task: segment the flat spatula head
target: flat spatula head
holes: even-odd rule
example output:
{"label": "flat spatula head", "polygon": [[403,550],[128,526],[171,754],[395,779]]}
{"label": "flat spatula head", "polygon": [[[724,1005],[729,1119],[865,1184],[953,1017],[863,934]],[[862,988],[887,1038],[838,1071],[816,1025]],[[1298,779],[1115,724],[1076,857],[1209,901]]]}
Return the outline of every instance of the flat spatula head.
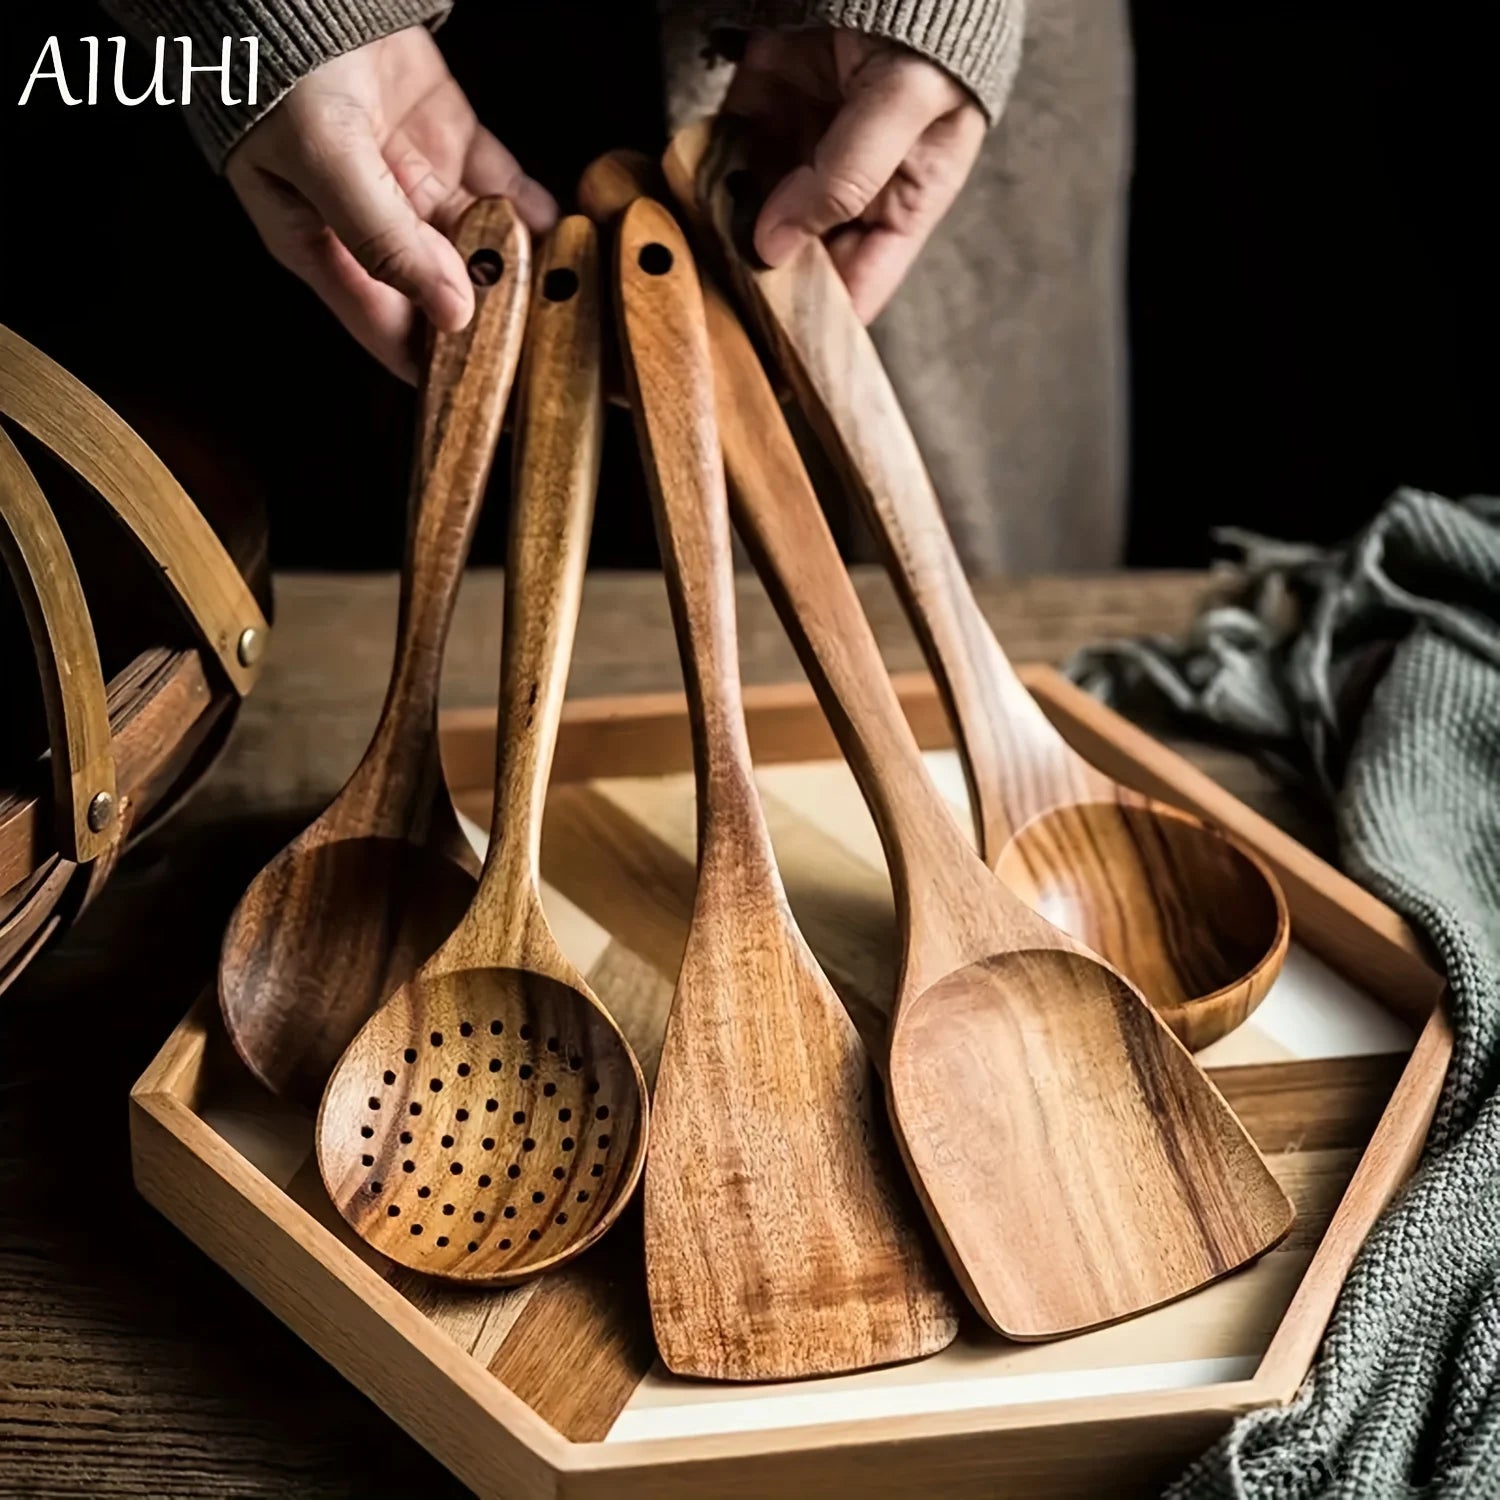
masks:
{"label": "flat spatula head", "polygon": [[1178,1041],[1118,975],[1088,955],[1057,948],[1007,952],[961,967],[902,1005],[893,1037],[890,1088],[897,1133],[924,1201],[972,1301],[991,1326],[1012,1339],[1039,1341],[1114,1322],[1185,1295],[1239,1268],[1274,1246],[1292,1226],[1293,1208],[1229,1106]]}
{"label": "flat spatula head", "polygon": [[903,1172],[884,1115],[880,1084],[848,1016],[789,919],[745,903],[735,912],[701,911],[684,963],[663,1051],[646,1182],[647,1270],[654,1326],[662,1359],[675,1373],[724,1380],[792,1379],[850,1371],[923,1357],[947,1346],[959,1330],[955,1291]]}

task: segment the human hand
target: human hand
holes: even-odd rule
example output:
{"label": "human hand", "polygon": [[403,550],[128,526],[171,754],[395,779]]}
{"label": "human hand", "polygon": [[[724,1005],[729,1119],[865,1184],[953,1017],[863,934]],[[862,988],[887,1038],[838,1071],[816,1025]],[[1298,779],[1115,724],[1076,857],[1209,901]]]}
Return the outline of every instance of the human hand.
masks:
{"label": "human hand", "polygon": [[533,231],[547,230],[558,216],[555,201],[478,120],[426,28],[409,28],[333,60],[306,77],[246,137],[229,158],[225,174],[273,256],[307,283],[362,345],[404,380],[417,379],[414,327],[418,307],[441,332],[464,329],[474,312],[474,292],[462,259],[447,237],[464,211],[479,196],[507,196]]}
{"label": "human hand", "polygon": [[983,113],[966,89],[938,66],[899,44],[844,28],[826,27],[800,31],[755,33],[750,37],[725,101],[724,111],[750,120],[757,154],[789,167],[764,203],[755,227],[755,250],[768,265],[782,265],[810,235],[824,236],[861,319],[871,322],[894,293],[927,239],[954,201],[977,157],[987,127]]}

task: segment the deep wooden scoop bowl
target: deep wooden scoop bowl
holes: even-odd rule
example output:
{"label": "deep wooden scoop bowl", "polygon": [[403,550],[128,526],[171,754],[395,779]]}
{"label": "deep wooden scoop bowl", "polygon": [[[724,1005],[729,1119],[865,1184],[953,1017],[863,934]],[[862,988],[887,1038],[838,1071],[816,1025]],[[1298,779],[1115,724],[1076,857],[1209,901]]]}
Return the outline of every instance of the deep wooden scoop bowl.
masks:
{"label": "deep wooden scoop bowl", "polygon": [[[438,847],[393,837],[354,836],[321,842],[331,823],[326,819],[283,851],[261,874],[236,910],[229,929],[220,994],[223,1015],[241,1056],[262,1083],[310,1108],[316,1107],[335,1062],[359,1026],[394,989],[407,982],[451,930],[472,899],[475,881],[454,841]],[[299,914],[285,923],[277,913]]]}
{"label": "deep wooden scoop bowl", "polygon": [[1284,962],[1290,931],[1284,895],[1260,859],[1215,829],[1111,781],[1068,747],[1017,677],[974,598],[913,434],[879,356],[823,243],[812,240],[779,269],[756,268],[740,249],[756,191],[743,141],[730,120],[692,125],[676,137],[663,164],[673,192],[716,251],[757,322],[809,423],[860,502],[950,711],[983,858],[1017,893],[1136,982],[1186,1045],[1201,1047],[1239,1025],[1261,1001]]}
{"label": "deep wooden scoop bowl", "polygon": [[1065,803],[1030,820],[1000,848],[992,868],[1031,908],[1127,973],[1187,1047],[1198,1049],[1235,1028],[1254,1010],[1280,971],[1291,934],[1283,892],[1256,855],[1198,820],[1166,806],[1114,796],[1091,802]]}

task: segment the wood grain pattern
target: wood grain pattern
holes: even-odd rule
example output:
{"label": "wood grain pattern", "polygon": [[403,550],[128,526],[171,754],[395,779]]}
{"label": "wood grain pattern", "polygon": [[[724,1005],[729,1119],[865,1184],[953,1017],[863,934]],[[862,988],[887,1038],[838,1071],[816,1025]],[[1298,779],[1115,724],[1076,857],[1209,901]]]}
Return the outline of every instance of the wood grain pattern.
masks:
{"label": "wood grain pattern", "polygon": [[0,325],[0,411],[38,439],[96,490],[146,551],[202,641],[236,691],[244,695],[255,682],[263,660],[258,651],[242,659],[240,644],[246,631],[255,631],[263,645],[268,625],[248,585],[209,524],[159,458],[118,415],[66,371],[14,332]]}
{"label": "wood grain pattern", "polygon": [[563,1264],[592,1246],[616,1221],[640,1180],[648,1134],[646,1083],[627,1041],[555,939],[542,905],[539,862],[543,806],[579,605],[602,439],[600,270],[595,230],[586,218],[571,218],[554,230],[541,261],[519,402],[501,675],[501,740],[489,848],[472,903],[439,949],[360,1030],[333,1072],[318,1115],[318,1158],[330,1196],[357,1233],[391,1259],[425,1274],[502,1286]]}
{"label": "wood grain pattern", "polygon": [[[0,1001],[0,1257],[0,1363],[23,1374],[0,1394],[0,1492],[203,1500],[294,1495],[310,1500],[346,1500],[351,1491],[452,1496],[471,1494],[408,1434],[417,1430],[443,1458],[481,1451],[465,1470],[486,1486],[506,1488],[491,1436],[453,1428],[455,1404],[417,1357],[386,1390],[384,1412],[360,1392],[389,1356],[357,1326],[304,1327],[311,1345],[268,1310],[301,1300],[302,1268],[247,1269],[253,1294],[220,1267],[237,1234],[213,1196],[198,1207],[202,1252],[132,1188],[123,1150],[98,1155],[91,1190],[115,1229],[109,1256],[98,1255],[54,1204],[56,1150],[92,1150],[109,1118],[57,1114],[52,1039],[61,1018],[97,1039],[94,1086],[103,1101],[125,1094],[211,973],[216,934],[251,874],[332,796],[362,754],[388,680],[398,581],[395,575],[288,574],[277,579],[276,647],[214,772],[151,843],[123,862],[101,903]],[[1195,799],[1203,789],[1259,826],[1236,830],[1273,864],[1288,893],[1299,944],[1320,947],[1379,1002],[1424,1021],[1442,985],[1389,910],[1299,845],[1332,847],[1317,807],[1280,795],[1253,761],[1222,748],[1174,740],[1147,769],[1119,716],[1102,709],[1103,738],[1086,753],[1120,779],[1188,773],[1191,781],[1153,794]],[[617,772],[652,745],[690,773],[690,739],[667,600],[659,573],[593,575],[587,583],[554,774],[580,779]],[[1071,1406],[1112,1435],[1092,1442],[1065,1418],[1034,1445],[980,1413],[967,1419],[980,1438],[945,1437],[898,1467],[878,1422],[815,1440],[796,1468],[808,1483],[825,1464],[863,1485],[877,1472],[908,1496],[938,1473],[987,1496],[1015,1490],[1131,1495],[1118,1403],[1104,1398]],[[976,590],[1013,662],[1057,661],[1091,638],[1185,629],[1208,575],[1148,573],[976,581]],[[448,644],[443,730],[455,796],[479,802],[486,823],[492,790],[503,583],[498,569],[469,570]],[[819,757],[831,782],[845,781],[838,748],[753,571],[741,572],[736,590],[751,745],[758,765]],[[942,708],[884,572],[860,566],[850,571],[922,744],[951,745]],[[116,707],[117,723],[143,690],[146,728],[160,700],[176,701],[186,660],[206,696],[218,674],[193,651],[164,652]],[[730,1472],[742,1491],[762,1485],[755,1454],[692,1439],[687,1484]],[[1,792],[0,827],[20,796],[28,846],[48,854],[46,773]],[[1193,1319],[1200,1308],[1259,1284],[1264,1263],[1152,1318]],[[1032,691],[1072,739],[1085,724],[1049,695],[1056,675],[1017,665]],[[1367,1193],[1342,1204],[1338,1224],[1357,1241],[1380,1197]],[[615,986],[589,966],[586,973],[647,1062]],[[199,1185],[168,1155],[156,1179],[182,1198]],[[158,942],[160,912],[177,913],[184,939],[167,953]],[[1174,1456],[1161,1429],[1139,1458],[1170,1469]],[[788,885],[817,883],[777,844]],[[1141,1338],[1148,1326],[1135,1320],[1091,1337]],[[272,1252],[260,1240],[239,1247],[245,1261],[266,1264]],[[1287,1106],[1316,1114],[1321,1097],[1311,1085]],[[620,1498],[623,1488],[608,1468],[590,1482]],[[1058,1357],[1077,1344],[1071,1340],[1021,1350]],[[1030,1453],[1025,1482],[1012,1475],[1009,1454]],[[1294,889],[1326,893],[1316,916]],[[1442,1069],[1426,1061],[1422,1086],[1435,1091]],[[816,930],[799,912],[809,942],[827,963]],[[1314,1301],[1337,1291],[1320,1272]],[[215,1176],[217,1191],[234,1196],[235,1179]],[[1021,1432],[1036,1432],[1031,1412],[1016,1414]],[[629,692],[651,693],[634,718]],[[221,725],[226,695],[207,696]],[[1340,906],[1352,890],[1368,907]],[[656,1493],[647,1469],[636,1486]]]}
{"label": "wood grain pattern", "polygon": [[259,875],[230,919],[222,947],[218,988],[226,1027],[246,1065],[267,1087],[315,1107],[337,1059],[376,1005],[408,979],[451,931],[473,896],[473,855],[458,826],[442,776],[437,736],[437,706],[443,650],[519,354],[530,279],[530,249],[525,227],[504,199],[475,204],[455,236],[475,283],[477,311],[466,331],[434,338],[422,397],[412,512],[397,631],[397,655],[377,728],[361,764],[326,811]]}
{"label": "wood grain pattern", "polygon": [[[1251,805],[1264,790],[1247,760],[1231,756],[1217,763],[1234,785],[1227,788],[1183,752],[1159,741],[1046,666],[1021,667],[1022,680],[1066,740],[1113,776],[1225,828],[1263,860],[1302,917],[1297,939],[1416,1028],[1425,1026],[1441,1002],[1446,984],[1416,932],[1388,907],[1295,838],[1277,820],[1296,821],[1295,803],[1271,801],[1276,820]],[[604,768],[623,777],[690,770],[693,750],[685,696],[656,691],[646,694],[605,696],[572,702],[565,709],[557,762],[559,780],[584,782]],[[839,755],[838,742],[811,690],[803,682],[747,685],[744,700],[753,755],[757,765],[826,759]],[[455,785],[472,785],[475,767],[492,764],[495,740],[493,714],[465,709],[446,715],[445,756]],[[924,750],[951,746],[951,730],[934,683],[926,673],[901,671],[889,679],[911,730]],[[862,612],[889,623],[897,606],[864,570],[855,569],[850,580],[861,584]],[[763,653],[770,642],[760,614],[767,604],[759,590],[739,602],[756,623],[751,638]],[[1051,588],[1028,594],[1037,613],[1047,615],[1053,595]],[[1215,751],[1192,745],[1191,755],[1214,763]],[[1051,623],[1035,626],[1051,640]],[[1069,586],[1081,592],[1088,586],[1081,578]],[[1112,594],[1114,585],[1100,582],[1101,591]],[[884,649],[899,659],[898,647]]]}
{"label": "wood grain pattern", "polygon": [[573,1443],[602,1441],[657,1356],[647,1307],[640,1227],[633,1209],[620,1229],[579,1264],[545,1280],[527,1302],[509,1335],[487,1366],[491,1374]]}
{"label": "wood grain pattern", "polygon": [[[835,1418],[817,1427],[567,1447],[523,1471],[521,1448],[541,1454],[510,1416],[496,1417],[468,1377],[495,1360],[492,1336],[454,1328],[459,1349],[475,1348],[468,1362],[431,1359],[448,1322],[430,1313],[426,1341],[402,1335],[393,1348],[327,1287],[322,1267],[341,1265],[305,1222],[298,1231],[300,1255],[282,1255],[275,1193],[267,1197],[258,1237],[219,1200],[253,1191],[256,1174],[240,1162],[238,1177],[217,1160],[210,1175],[187,1173],[171,1152],[185,1150],[175,1126],[165,1138],[141,1136],[152,1195],[254,1289],[483,1495],[655,1496],[664,1493],[846,1493],[853,1485],[895,1497],[936,1486],[952,1494],[1143,1495],[1225,1427],[1234,1412],[1268,1399],[1254,1379],[1214,1388],[1096,1397],[877,1420]],[[283,1340],[259,1363],[270,1389],[233,1405],[234,1426],[216,1425],[200,1398],[181,1397],[194,1420],[215,1435],[211,1449],[183,1445],[173,1429],[147,1438],[149,1452],[208,1476],[195,1493],[268,1493],[280,1475],[301,1492],[331,1494],[336,1485],[316,1466],[321,1453],[339,1476],[377,1474],[381,1464],[416,1463],[361,1406],[344,1412],[333,1376],[320,1388],[299,1365],[300,1346]],[[1269,1141],[1289,1138],[1304,1115],[1326,1136],[1325,1146],[1278,1160],[1277,1169],[1313,1224],[1337,1191],[1339,1141],[1357,1147],[1366,1083],[1374,1095],[1380,1079],[1351,1065],[1345,1074],[1292,1064],[1290,1093],[1278,1100],[1269,1069],[1233,1069],[1223,1078]],[[566,800],[587,797],[652,821],[601,852],[581,832],[576,845],[543,851],[544,865],[564,886],[570,864],[624,890],[660,876],[669,881],[650,966],[676,968],[669,928],[685,929],[691,896],[690,827],[654,821],[668,789],[611,783],[562,787]],[[1139,1323],[1088,1337],[1114,1339],[1127,1364],[1141,1351],[1131,1343],[1170,1319],[1170,1359],[1255,1350],[1278,1319],[1306,1253],[1281,1247],[1263,1266]],[[615,770],[610,724],[631,744],[653,738],[680,767],[687,764],[686,705],[646,702],[637,740],[629,740],[630,702],[623,698],[571,705],[565,729],[573,775],[583,784]],[[820,713],[805,687],[751,690],[747,709],[765,762],[796,760],[815,744]],[[566,1423],[591,1421],[588,1392],[566,1390],[562,1373],[535,1390],[536,1410],[568,1413]],[[164,1055],[151,1081],[153,1097],[220,1098]],[[294,1413],[317,1390],[321,1420],[332,1410],[342,1443],[321,1447],[300,1434]],[[531,1325],[574,1347],[572,1329],[545,1323],[538,1299],[565,1274],[587,1270],[592,1257],[524,1289]],[[1362,1235],[1379,1203],[1367,1193],[1346,1196],[1333,1217],[1339,1238]],[[493,711],[486,736],[468,714],[455,718],[455,735],[472,742],[452,764],[481,763],[496,740]],[[58,1440],[42,1461],[48,1476],[93,1473],[79,1449]],[[233,1330],[234,1302],[214,1280],[211,1321],[216,1346]],[[773,821],[782,864],[807,858],[799,883],[818,880],[822,850],[785,845]],[[1071,1340],[1020,1351],[1059,1371],[1088,1340]],[[903,697],[920,723],[938,725],[927,682],[903,684]],[[1411,1080],[1414,1096],[1434,1099],[1441,1075],[1428,1060]],[[636,844],[667,838],[673,865],[643,863]],[[602,1397],[620,1377],[619,1364],[607,1363],[586,1381]],[[1117,752],[1104,758],[1119,775],[1134,775],[1134,760]],[[103,1492],[116,1487],[104,1461],[94,1463]],[[843,767],[827,766],[815,774],[843,787]],[[587,969],[592,985],[606,995],[603,964]],[[1335,896],[1349,883],[1324,867],[1324,879]],[[597,1249],[607,1255],[629,1247],[613,1234]],[[231,1376],[215,1375],[209,1388],[236,1393]],[[637,915],[632,907],[617,930],[633,938]],[[1346,1126],[1319,1115],[1326,1096]],[[261,1408],[280,1419],[258,1437]],[[264,1457],[256,1444],[275,1437],[284,1445]],[[832,864],[827,880],[841,891],[846,874]],[[905,1372],[878,1372],[858,1379],[906,1379]],[[1049,678],[1031,679],[1050,707]],[[440,1489],[437,1474],[406,1488]],[[471,801],[476,784],[459,782],[458,794]],[[1403,1140],[1415,1127],[1406,1117],[1395,1128]],[[21,1452],[37,1454],[37,1440],[27,1437]],[[1313,1300],[1333,1298],[1321,1280]],[[554,797],[547,838],[559,821]],[[1385,939],[1367,928],[1376,954]],[[1359,919],[1350,914],[1349,947]]]}
{"label": "wood grain pattern", "polygon": [[[0,555],[22,604],[41,679],[51,750],[54,829],[60,855],[75,863],[91,861],[119,837],[122,824],[115,804],[116,788],[105,684],[87,602],[64,535],[29,467],[7,434],[0,428]],[[109,814],[97,827],[91,826],[90,808],[99,797]]]}
{"label": "wood grain pattern", "polygon": [[722,263],[755,314],[808,420],[863,506],[951,713],[985,860],[1033,908],[1104,956],[1138,985],[1189,1046],[1203,1046],[1242,1023],[1270,986],[1285,955],[1289,928],[1284,896],[1259,860],[1220,833],[1118,785],[1071,751],[1021,684],[977,604],[944,521],[941,506],[888,377],[823,244],[814,240],[781,269],[755,270],[736,248],[743,196],[750,182],[741,141],[728,122],[716,132],[705,122],[680,134],[668,154],[665,168],[682,206],[716,242]]}
{"label": "wood grain pattern", "polygon": [[1215,1280],[1273,1246],[1290,1228],[1292,1208],[1221,1096],[1130,983],[1072,938],[1040,919],[980,862],[927,775],[772,391],[743,332],[724,303],[709,304],[720,425],[736,518],[877,820],[895,891],[903,951],[890,1050],[889,1091],[899,1141],[954,1270],[986,1320],[1012,1338],[1043,1338],[1118,1320]]}
{"label": "wood grain pattern", "polygon": [[754,783],[740,694],[727,509],[712,403],[712,380],[699,289],[684,238],[661,205],[642,199],[621,220],[617,250],[622,357],[654,506],[692,711],[699,818],[698,888],[658,1074],[655,1137],[646,1186],[647,1276],[658,1348],[676,1373],[744,1381],[822,1374],[913,1358],[946,1346],[958,1332],[956,1311],[880,1125],[877,1085],[863,1046],[790,916]]}
{"label": "wood grain pattern", "polygon": [[1034,668],[1030,687],[1079,753],[1128,764],[1133,784],[1152,796],[1163,796],[1231,831],[1239,841],[1249,844],[1273,872],[1278,884],[1303,913],[1304,940],[1323,958],[1361,984],[1384,995],[1395,1011],[1415,1026],[1425,1025],[1441,1002],[1445,982],[1418,934],[1378,899],[1228,791],[1205,772],[1055,672]]}

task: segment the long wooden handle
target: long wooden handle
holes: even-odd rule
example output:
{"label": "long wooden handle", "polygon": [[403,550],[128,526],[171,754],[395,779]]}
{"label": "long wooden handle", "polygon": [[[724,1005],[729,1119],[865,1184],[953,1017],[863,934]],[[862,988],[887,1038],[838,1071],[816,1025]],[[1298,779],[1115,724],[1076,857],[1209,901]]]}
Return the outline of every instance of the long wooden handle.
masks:
{"label": "long wooden handle", "polygon": [[514,429],[514,481],[505,584],[497,785],[490,845],[475,910],[496,903],[513,910],[526,895],[538,901],[542,815],[581,599],[600,462],[603,428],[601,276],[597,235],[589,220],[579,215],[560,222],[541,255],[528,330]]}
{"label": "long wooden handle", "polygon": [[268,629],[266,620],[239,571],[210,526],[159,458],[112,409],[44,354],[12,331],[0,326],[0,415],[13,419],[92,486],[144,548],[206,647],[238,693],[248,693],[258,676]]}
{"label": "long wooden handle", "polygon": [[883,661],[879,647],[839,553],[773,389],[743,327],[722,296],[710,288],[705,293],[720,431],[735,523],[753,558],[876,820],[898,895],[908,890],[914,878],[943,880],[944,872],[973,857],[969,842],[930,778]]}
{"label": "long wooden handle", "polygon": [[623,214],[617,240],[618,309],[623,359],[634,418],[653,504],[691,712],[697,780],[701,879],[709,879],[725,855],[744,873],[758,855],[762,871],[773,870],[769,839],[754,782],[742,703],[733,589],[733,570],[723,464],[713,406],[713,376],[699,283],[687,243],[670,212],[651,199],[640,199]]}
{"label": "long wooden handle", "polygon": [[7,567],[21,602],[37,659],[50,740],[55,835],[61,856],[79,864],[96,858],[119,837],[122,824],[118,805],[105,684],[87,602],[67,542],[47,501],[24,458],[4,430],[0,428],[0,561]]}
{"label": "long wooden handle", "polygon": [[522,344],[531,273],[529,234],[512,205],[501,198],[477,201],[466,213],[454,238],[473,280],[477,306],[471,323],[462,332],[435,336],[422,391],[412,501],[398,622],[396,663],[369,764],[379,765],[384,779],[394,788],[421,781],[435,752],[437,711],[443,651],[467,555],[481,507]]}
{"label": "long wooden handle", "polygon": [[[713,368],[718,427],[733,516],[873,811],[891,868],[904,868],[905,850],[924,846],[947,829],[962,844],[963,836],[928,776],[918,746],[888,677],[877,643],[851,583],[769,379],[738,317],[707,274],[700,283]],[[597,158],[580,180],[579,201],[596,222],[612,221],[661,181],[658,166],[639,153],[619,151]]]}
{"label": "long wooden handle", "polygon": [[790,262],[774,270],[753,268],[736,246],[746,161],[742,137],[726,122],[692,127],[675,140],[664,165],[675,195],[717,239],[735,282],[753,312],[811,426],[866,513],[955,725],[985,858],[994,859],[1020,822],[1042,809],[1032,791],[1051,776],[1034,774],[1039,758],[1053,775],[1077,771],[1072,756],[1016,676],[974,597],[914,436],[870,336],[853,309],[842,280],[821,241],[810,241]]}

